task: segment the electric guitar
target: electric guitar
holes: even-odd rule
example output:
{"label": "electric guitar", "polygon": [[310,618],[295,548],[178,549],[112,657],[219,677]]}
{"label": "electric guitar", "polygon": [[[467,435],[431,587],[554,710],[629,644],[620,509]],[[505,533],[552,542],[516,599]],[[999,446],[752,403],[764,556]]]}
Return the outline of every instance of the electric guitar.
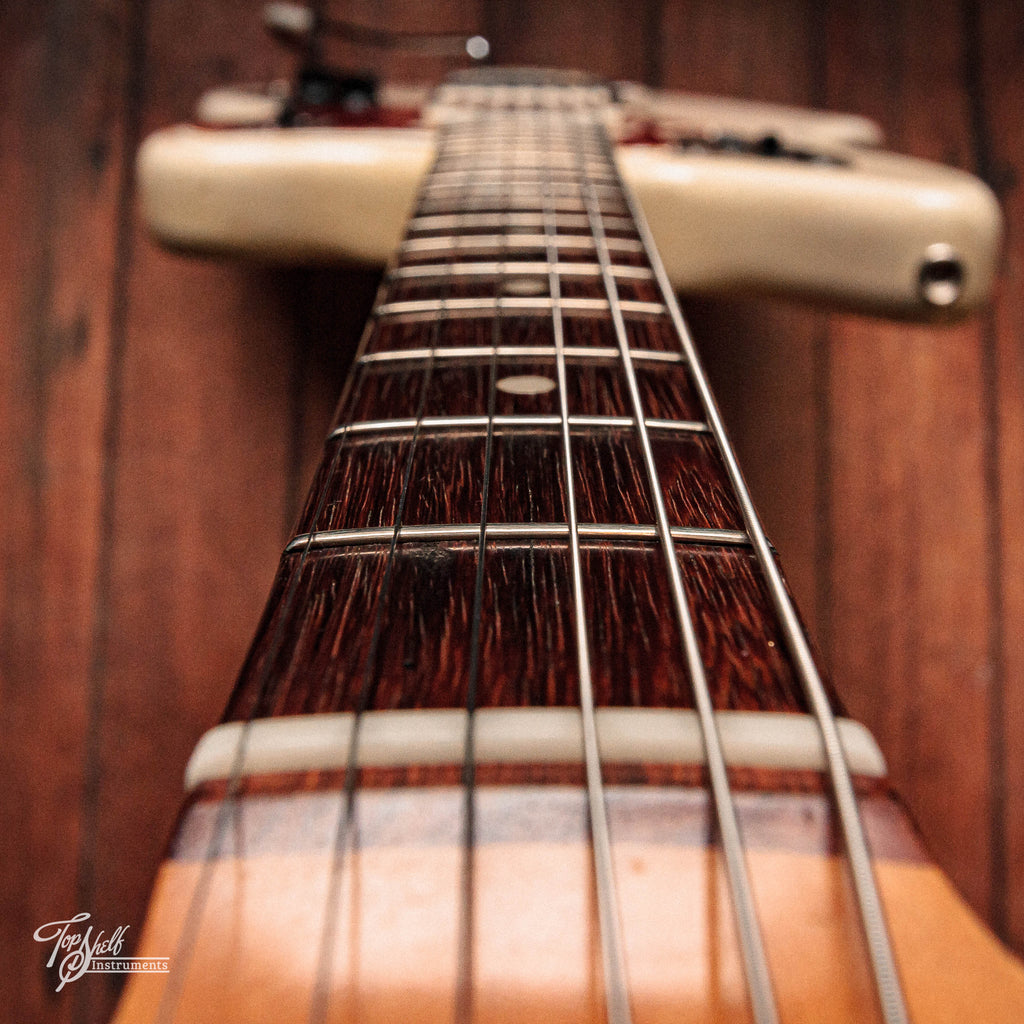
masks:
{"label": "electric guitar", "polygon": [[222,723],[203,736],[186,770],[186,802],[155,888],[139,956],[168,957],[171,973],[132,976],[116,1021],[745,1021],[1018,1022],[1024,1014],[1024,971],[979,924],[928,858],[887,782],[884,761],[869,732],[846,716],[820,669],[752,503],[676,300],[675,289],[783,291],[908,316],[959,315],[985,298],[999,242],[999,213],[986,189],[967,175],[866,149],[874,130],[861,120],[661,96],[555,73],[499,70],[454,76],[414,115],[404,103],[357,102],[363,84],[314,78],[287,96],[238,92],[208,98],[199,124],[155,135],[139,158],[146,215],[159,238],[175,246],[280,259],[391,259],[312,487]]}

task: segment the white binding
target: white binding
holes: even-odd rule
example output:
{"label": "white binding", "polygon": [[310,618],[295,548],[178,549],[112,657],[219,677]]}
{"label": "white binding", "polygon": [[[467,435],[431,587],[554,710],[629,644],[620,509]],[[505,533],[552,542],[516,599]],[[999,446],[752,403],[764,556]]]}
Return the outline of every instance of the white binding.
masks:
{"label": "white binding", "polygon": [[[354,717],[349,711],[221,724],[200,738],[186,769],[185,787],[188,792],[205,782],[228,780],[237,766],[242,742],[245,746],[240,776],[345,768],[348,760]],[[363,714],[359,734],[358,764],[363,768],[463,763],[467,711],[458,709],[369,711]],[[475,711],[475,758],[478,763],[525,763],[546,764],[581,763],[582,737],[579,708],[500,708]],[[704,764],[704,753],[698,721],[693,710],[600,707],[596,712],[598,741],[602,763]],[[818,725],[811,715],[722,710],[717,718],[726,760],[730,766],[787,770],[824,770],[825,764]],[[852,773],[881,779],[887,773],[884,758],[867,728],[851,719],[838,719],[839,731]]]}

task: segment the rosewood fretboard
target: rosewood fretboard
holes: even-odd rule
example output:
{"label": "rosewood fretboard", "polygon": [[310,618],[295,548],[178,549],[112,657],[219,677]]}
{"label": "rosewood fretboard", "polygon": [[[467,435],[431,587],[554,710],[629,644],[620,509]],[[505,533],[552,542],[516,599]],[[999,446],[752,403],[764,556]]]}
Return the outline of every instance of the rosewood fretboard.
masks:
{"label": "rosewood fretboard", "polygon": [[[539,91],[449,86],[447,99],[462,111],[446,128],[395,264],[388,273],[313,486],[228,712],[229,720],[328,710],[465,707],[473,667],[476,706],[577,705],[579,687],[566,481],[573,482],[595,699],[599,705],[692,707],[693,690],[681,646],[612,308],[621,315],[649,438],[716,709],[805,710],[760,567],[669,310],[591,105],[607,102],[603,90]],[[555,346],[563,346],[571,458],[564,457]]]}

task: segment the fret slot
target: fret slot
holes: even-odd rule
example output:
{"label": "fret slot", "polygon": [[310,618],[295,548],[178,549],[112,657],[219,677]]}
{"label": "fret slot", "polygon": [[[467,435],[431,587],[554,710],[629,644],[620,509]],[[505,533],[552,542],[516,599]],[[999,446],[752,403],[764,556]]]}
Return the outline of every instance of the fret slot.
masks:
{"label": "fret slot", "polygon": [[742,516],[724,466],[712,437],[696,434],[659,434],[650,438],[670,525],[706,527],[724,529],[739,529],[742,525]]}
{"label": "fret slot", "polygon": [[[420,279],[443,280],[447,278],[486,276],[499,276],[508,273],[503,262],[496,261],[492,263],[479,263],[429,264],[413,266],[402,266],[392,269],[387,276],[391,280]],[[599,278],[602,272],[599,264],[595,262],[575,263],[561,262],[553,265],[543,261],[516,264],[513,271],[517,274],[548,274],[553,271],[563,278]],[[612,266],[611,271],[618,280],[653,280],[653,273],[648,267]]]}
{"label": "fret slot", "polygon": [[[523,261],[510,264],[498,261],[490,262],[445,264],[439,263],[397,267],[388,276],[385,304],[389,306],[397,302],[437,301],[451,299],[548,297],[549,275],[553,269],[561,279],[561,296],[567,299],[605,300],[605,293],[600,268],[596,263],[569,263],[550,265],[542,261]],[[617,265],[614,269],[621,297],[628,303],[645,303],[648,310],[660,305],[660,293],[653,281],[649,268]],[[521,302],[510,307],[526,305]]]}
{"label": "fret slot", "polygon": [[[365,624],[371,621],[384,577],[388,546],[377,544],[312,556],[301,562],[294,558],[281,564],[264,613],[225,714],[227,721],[271,717],[277,714],[308,714],[337,709],[342,704],[340,694],[360,678],[369,651],[370,633]],[[280,644],[274,641],[283,628],[288,640]],[[260,684],[263,679],[273,680],[264,690]],[[288,592],[293,598],[289,604],[283,599]]]}
{"label": "fret slot", "polygon": [[[417,215],[456,214],[463,212],[515,212],[540,211],[546,203],[540,193],[513,195],[495,193],[484,196],[462,195],[432,197],[426,194],[417,207]],[[568,196],[551,198],[548,202],[556,211],[571,213],[583,211],[585,207],[581,199]],[[602,200],[600,208],[603,214],[622,215],[627,211],[623,201]]]}
{"label": "fret slot", "polygon": [[[449,278],[428,276],[394,277],[387,287],[384,305],[388,307],[410,303],[449,301],[515,299],[520,301],[512,309],[530,308],[529,300],[549,302],[547,275],[525,270],[519,273],[513,264],[506,272],[477,274],[465,273]],[[523,267],[534,268],[536,264],[524,261]],[[495,265],[487,263],[479,265],[489,268]],[[415,270],[421,268],[407,267],[402,269]],[[463,264],[470,267],[474,264]]]}
{"label": "fret slot", "polygon": [[[476,420],[476,430],[454,429],[441,420],[441,430],[399,419],[393,432],[339,431],[332,439],[314,483],[317,501],[310,501],[300,520],[300,532],[321,532],[384,526],[395,521],[408,459],[412,458],[403,521],[407,525],[445,522],[453,509],[480,508],[487,420]],[[549,420],[532,422],[526,430],[495,423],[490,522],[558,522],[566,520],[562,459],[557,429]],[[632,432],[598,422],[573,438],[574,476],[581,520],[641,525],[654,521],[640,474],[642,464]],[[652,439],[671,524],[675,526],[735,530],[742,520],[711,439],[694,430],[657,431]],[[320,514],[314,523],[310,517],[321,502]]]}
{"label": "fret slot", "polygon": [[524,434],[517,431],[495,431],[493,445],[493,465],[490,485],[489,522],[504,523],[566,522],[567,510],[564,488],[564,459],[557,427],[536,429]]}
{"label": "fret slot", "polygon": [[[684,660],[677,656],[679,641],[677,624],[662,612],[671,602],[663,553],[655,546],[620,543],[587,544],[583,551],[585,576],[590,597],[595,695],[600,705],[692,708],[692,686]],[[675,545],[688,585],[689,601],[714,707],[719,711],[797,711],[807,713],[808,708],[782,644],[781,631],[754,554],[745,548],[698,547]]]}
{"label": "fret slot", "polygon": [[[504,170],[492,172],[471,172],[433,175],[421,194],[429,196],[449,195],[452,191],[467,198],[490,198],[494,196],[516,196],[524,193],[534,198],[540,192],[553,197],[566,197],[581,198],[585,188],[591,187],[591,179],[578,173],[551,176],[539,172],[532,174]],[[599,197],[621,201],[622,193],[618,185],[592,185]]]}
{"label": "fret slot", "polygon": [[444,358],[448,352],[486,348],[490,354],[496,340],[500,347],[510,346],[518,349],[551,346],[550,316],[504,316],[499,319],[474,315],[472,310],[466,310],[463,315],[437,317],[435,304],[434,315],[378,317],[367,347],[367,356],[397,354],[403,350],[435,350],[438,357]]}
{"label": "fret slot", "polygon": [[332,529],[352,529],[382,527],[396,520],[404,466],[412,447],[411,438],[389,438],[373,444],[346,443],[335,442],[327,449],[319,466],[305,507],[299,518],[297,531],[304,532]]}
{"label": "fret slot", "polygon": [[[491,365],[488,359],[462,362],[437,361],[432,369],[422,409],[424,417],[448,417],[485,416],[488,409],[488,396],[491,378]],[[367,420],[375,408],[387,408],[394,412],[396,418],[414,417],[420,412],[420,392],[426,378],[425,365],[400,365],[395,368],[370,363],[359,367],[357,381],[367,397],[352,411],[350,421]],[[495,411],[502,415],[554,413],[556,407],[550,393],[533,395],[514,395],[498,390],[495,396]],[[553,370],[549,363],[526,360],[499,360],[496,367],[497,379],[519,374],[530,374],[549,377]],[[385,407],[372,401],[379,388],[386,388],[387,395],[395,395],[395,400]],[[395,387],[384,382],[395,377],[401,382]]]}
{"label": "fret slot", "polygon": [[[573,706],[579,696],[567,579],[568,550],[564,543],[541,546],[488,544],[478,706]],[[372,690],[369,709],[464,706],[468,664],[469,626],[477,553],[474,542],[402,543],[395,551],[393,582],[382,610],[384,635],[389,637],[371,674]],[[256,701],[258,718],[280,709],[350,711],[358,707],[364,665],[351,656],[350,648],[360,646],[355,632],[366,633],[364,616],[373,616],[377,594],[366,594],[366,583],[379,580],[387,545],[315,551],[300,568],[296,558],[284,561],[274,591],[283,592],[298,571],[296,598],[289,609],[275,608],[286,620],[287,638],[274,661],[281,688],[265,702]],[[277,620],[268,612],[227,714],[236,718],[254,702],[253,687]],[[535,594],[535,601],[521,602],[522,587]],[[356,594],[365,600],[358,606],[351,602]]]}
{"label": "fret slot", "polygon": [[[534,310],[524,309],[527,299],[520,302],[517,308],[504,309],[497,321],[493,314],[498,308],[495,300],[453,300],[447,304],[436,301],[404,304],[400,306],[379,307],[377,321],[363,357],[382,357],[411,350],[451,358],[454,351],[467,355],[469,350],[491,349],[495,342],[510,356],[544,348],[544,355],[554,342],[549,299],[547,311],[537,309],[540,299],[531,299]],[[601,300],[576,300],[560,303],[567,347],[573,349],[593,349],[595,354],[613,348],[615,340],[613,327],[600,314],[605,307]],[[664,348],[666,356],[679,357],[678,350],[669,349],[675,340],[658,319],[656,307],[637,304],[622,310],[631,314],[626,322],[631,347],[648,352]],[[489,310],[491,317],[478,315]]]}
{"label": "fret slot", "polygon": [[[547,258],[547,247],[533,244],[528,235],[508,235],[500,236],[463,236],[455,248],[446,248],[449,239],[422,239],[422,241],[440,241],[446,243],[427,250],[411,250],[400,254],[400,265],[404,266],[445,262],[507,262],[521,261],[540,262]],[[594,253],[593,247],[585,245],[578,248],[571,244],[560,247],[560,260],[567,262],[592,262]],[[630,248],[616,254],[616,264],[644,268],[650,266],[643,252]],[[510,244],[513,238],[527,239],[524,243]],[[577,241],[575,237],[563,236],[571,243]],[[633,239],[622,239],[629,244]]]}
{"label": "fret slot", "polygon": [[[469,166],[464,162],[457,160],[445,160],[437,165],[437,174],[446,177],[452,176],[484,174],[492,176],[535,173],[537,164],[528,151],[515,158],[491,157],[481,157]],[[582,173],[589,179],[602,183],[619,184],[613,168],[606,161],[592,161],[587,164]],[[554,162],[552,169],[553,180],[578,180],[581,173],[578,163],[570,159]]]}
{"label": "fret slot", "polygon": [[[624,312],[661,305],[660,291],[652,280],[646,278],[617,275],[619,304]],[[581,298],[585,299],[604,298],[606,294],[603,281],[599,276],[593,278],[571,277],[562,279],[560,291],[563,301],[568,302]],[[628,268],[631,269],[644,270],[647,268]]]}

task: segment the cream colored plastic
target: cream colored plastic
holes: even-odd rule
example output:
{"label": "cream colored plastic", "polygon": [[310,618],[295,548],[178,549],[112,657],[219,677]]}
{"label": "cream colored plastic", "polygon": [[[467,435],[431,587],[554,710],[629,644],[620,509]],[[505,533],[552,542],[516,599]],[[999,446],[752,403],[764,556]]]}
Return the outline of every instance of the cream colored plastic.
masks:
{"label": "cream colored plastic", "polygon": [[416,129],[212,129],[180,126],[149,136],[139,152],[139,176],[144,217],[158,239],[169,246],[200,252],[244,254],[271,261],[292,262],[341,260],[381,264],[390,258],[401,237],[419,185],[433,158],[433,132]]}
{"label": "cream colored plastic", "polygon": [[[303,715],[219,725],[202,736],[186,768],[186,789],[231,776],[344,768],[348,761],[355,717],[349,712]],[[576,763],[582,759],[582,723],[578,708],[499,708],[477,710],[474,720],[474,756],[479,763]],[[366,712],[360,720],[357,763],[362,767],[463,763],[468,712],[457,709],[436,710]],[[601,759],[608,763],[703,764],[705,751],[695,711],[636,708],[600,708],[595,713]],[[825,766],[820,730],[813,716],[797,714],[726,711],[716,715],[727,762],[731,765],[762,768],[823,770]],[[839,719],[838,726],[851,772],[881,778],[887,773],[884,759],[868,729],[850,719]]]}
{"label": "cream colored plastic", "polygon": [[[1001,217],[993,194],[978,179],[957,170],[862,147],[879,139],[877,128],[865,119],[727,100],[651,94],[636,87],[622,87],[626,102],[616,119],[625,134],[650,117],[680,132],[728,132],[753,139],[770,132],[789,146],[823,151],[846,162],[841,166],[738,154],[681,152],[667,146],[621,145],[616,148],[621,171],[644,210],[674,286],[681,291],[700,293],[762,292],[795,295],[866,311],[925,318],[963,314],[983,302],[991,289],[1001,237]],[[141,148],[139,166],[144,215],[157,237],[167,245],[195,251],[240,253],[264,260],[381,263],[389,259],[400,239],[419,184],[434,155],[434,135],[431,129],[217,128],[183,126],[156,133]],[[250,94],[236,90],[205,98],[201,108],[208,121],[252,124],[278,108],[276,96]],[[936,306],[921,289],[921,267],[935,252],[953,257],[964,268],[953,302]]]}

